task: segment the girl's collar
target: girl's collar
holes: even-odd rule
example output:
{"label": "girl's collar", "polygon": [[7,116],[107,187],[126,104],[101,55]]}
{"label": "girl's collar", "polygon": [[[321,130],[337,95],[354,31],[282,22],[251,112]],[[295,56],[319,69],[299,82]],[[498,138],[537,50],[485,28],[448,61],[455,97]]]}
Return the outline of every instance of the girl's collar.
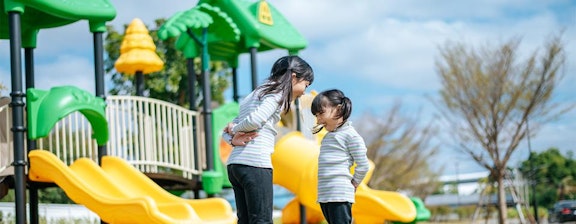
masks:
{"label": "girl's collar", "polygon": [[335,132],[337,131],[345,128],[351,126],[351,121],[346,121],[344,122],[334,130],[332,131]]}

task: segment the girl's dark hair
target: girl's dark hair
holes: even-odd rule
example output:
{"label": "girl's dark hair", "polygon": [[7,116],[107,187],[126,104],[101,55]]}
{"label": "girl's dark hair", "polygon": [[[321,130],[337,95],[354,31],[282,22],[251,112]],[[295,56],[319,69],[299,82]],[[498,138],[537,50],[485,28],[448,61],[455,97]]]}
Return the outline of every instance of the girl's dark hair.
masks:
{"label": "girl's dark hair", "polygon": [[279,104],[283,109],[285,113],[289,113],[292,97],[292,73],[296,73],[296,78],[305,80],[312,84],[314,78],[314,74],[312,68],[308,63],[298,56],[291,55],[282,57],[277,60],[272,67],[270,75],[265,83],[256,89],[260,89],[259,97],[272,93],[282,92],[282,98]]}
{"label": "girl's dark hair", "polygon": [[347,121],[351,114],[352,110],[352,103],[350,99],[345,96],[343,92],[337,89],[330,89],[332,90],[327,90],[320,93],[316,95],[312,102],[311,109],[312,114],[316,115],[320,113],[323,113],[325,108],[332,107],[339,107],[338,112],[337,110],[336,118],[343,118],[343,123]]}

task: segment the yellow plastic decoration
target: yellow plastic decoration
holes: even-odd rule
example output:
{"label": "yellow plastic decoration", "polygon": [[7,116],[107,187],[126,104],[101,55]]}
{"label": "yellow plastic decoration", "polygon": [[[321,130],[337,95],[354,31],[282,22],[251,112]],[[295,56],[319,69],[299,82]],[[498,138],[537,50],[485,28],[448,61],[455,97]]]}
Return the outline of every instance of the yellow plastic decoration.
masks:
{"label": "yellow plastic decoration", "polygon": [[134,18],[126,30],[125,36],[121,45],[120,56],[116,62],[115,67],[118,72],[124,74],[133,75],[139,72],[146,74],[162,70],[164,63],[155,52],[156,47],[147,29],[141,20],[137,18]]}
{"label": "yellow plastic decoration", "polygon": [[273,21],[272,14],[270,8],[268,4],[265,0],[261,0],[258,6],[258,21],[264,24],[269,25],[273,25]]}

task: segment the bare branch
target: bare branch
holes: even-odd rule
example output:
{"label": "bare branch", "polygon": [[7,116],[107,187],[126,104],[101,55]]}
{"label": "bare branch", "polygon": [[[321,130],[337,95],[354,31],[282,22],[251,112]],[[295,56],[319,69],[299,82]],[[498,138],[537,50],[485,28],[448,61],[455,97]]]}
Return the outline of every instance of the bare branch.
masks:
{"label": "bare branch", "polygon": [[[498,182],[498,186],[502,186],[502,179],[509,161],[519,144],[527,136],[527,125],[528,119],[536,119],[541,122],[548,121],[568,111],[567,108],[561,108],[551,102],[555,88],[562,76],[559,72],[564,63],[563,47],[560,36],[555,36],[545,44],[545,53],[541,56],[537,50],[522,61],[516,57],[518,50],[520,39],[516,38],[496,47],[485,47],[478,50],[468,48],[463,44],[457,44],[447,43],[440,51],[440,59],[436,62],[437,70],[442,81],[441,98],[440,103],[436,104],[442,111],[447,112],[441,114],[451,125],[456,128],[460,149],[471,157],[480,165],[490,171],[491,175]],[[505,202],[500,202],[500,223],[505,219]],[[499,187],[499,198],[503,198],[503,188]]]}

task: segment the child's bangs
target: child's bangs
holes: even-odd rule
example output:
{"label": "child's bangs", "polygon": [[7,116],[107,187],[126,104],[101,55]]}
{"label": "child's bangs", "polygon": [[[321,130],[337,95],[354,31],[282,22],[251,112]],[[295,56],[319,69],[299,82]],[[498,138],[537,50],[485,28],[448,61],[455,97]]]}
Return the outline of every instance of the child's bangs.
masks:
{"label": "child's bangs", "polygon": [[330,103],[327,98],[328,97],[323,96],[313,100],[311,107],[311,111],[313,115],[315,115],[323,113],[325,109],[326,108],[330,107]]}

